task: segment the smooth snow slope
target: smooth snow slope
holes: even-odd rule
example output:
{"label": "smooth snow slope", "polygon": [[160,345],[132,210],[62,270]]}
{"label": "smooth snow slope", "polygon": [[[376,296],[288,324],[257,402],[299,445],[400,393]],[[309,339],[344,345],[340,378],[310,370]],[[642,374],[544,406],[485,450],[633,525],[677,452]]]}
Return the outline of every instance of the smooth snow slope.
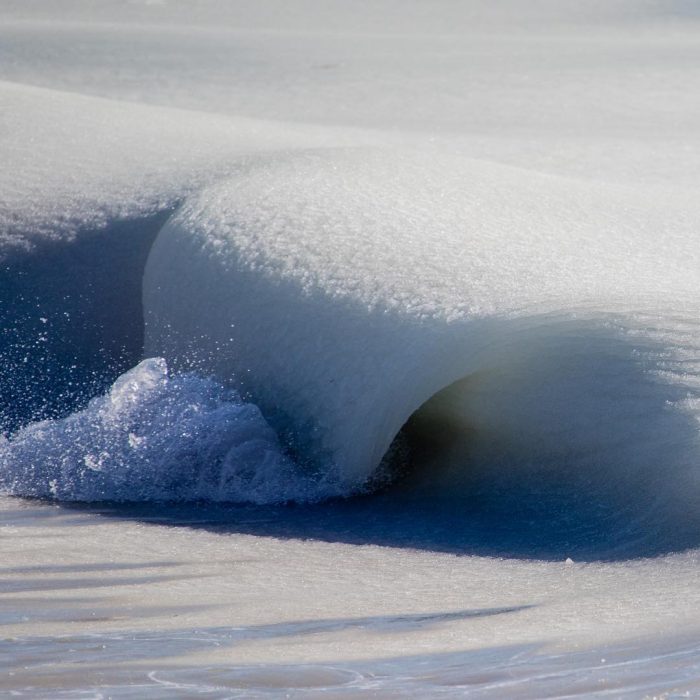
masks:
{"label": "smooth snow slope", "polygon": [[438,144],[452,151],[549,172],[562,172],[596,180],[668,183],[694,188],[700,172],[695,144],[700,136],[700,48],[697,41],[698,7],[685,0],[633,0],[583,3],[572,0],[522,3],[518,0],[425,2],[418,0],[351,3],[339,0],[260,1],[170,0],[166,2],[62,1],[60,17],[51,3],[5,0],[0,28],[0,77],[8,81],[130,101],[288,122],[343,126],[380,128],[382,144],[409,137]]}

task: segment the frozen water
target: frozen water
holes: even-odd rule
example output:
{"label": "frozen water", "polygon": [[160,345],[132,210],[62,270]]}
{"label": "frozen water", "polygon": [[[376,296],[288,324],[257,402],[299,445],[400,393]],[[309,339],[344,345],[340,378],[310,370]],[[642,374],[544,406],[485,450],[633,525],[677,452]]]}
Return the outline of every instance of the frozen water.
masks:
{"label": "frozen water", "polygon": [[[471,452],[482,441],[517,463],[560,462],[563,470],[623,475],[631,485],[664,460],[666,473],[690,470],[700,457],[697,426],[698,354],[696,290],[700,288],[700,260],[693,227],[698,219],[694,200],[654,202],[625,188],[597,187],[494,165],[439,156],[353,150],[264,158],[245,172],[188,200],[161,231],[152,248],[143,281],[147,353],[215,371],[222,380],[235,382],[259,403],[278,429],[290,430],[301,454],[337,466],[349,489],[361,487],[377,468],[402,425],[436,393],[458,381],[430,431],[458,424]],[[472,471],[473,461],[463,451],[461,471]]]}
{"label": "frozen water", "polygon": [[[95,514],[2,496],[3,622],[11,674],[0,679],[1,690],[37,697],[155,694],[261,695],[294,685],[356,695],[630,695],[697,692],[700,332],[699,328],[700,12],[687,0],[401,2],[158,0],[5,0],[0,8],[0,479],[3,492],[65,501],[140,501]],[[175,514],[160,501],[196,501]],[[364,497],[301,504],[361,492]]]}
{"label": "frozen water", "polygon": [[323,485],[305,483],[281,449],[276,436],[253,404],[242,402],[237,395],[214,381],[190,374],[170,376],[162,358],[147,359],[120,377],[105,396],[96,397],[83,409],[63,419],[32,423],[8,438],[0,438],[0,489],[19,495],[83,501],[124,500],[132,501],[196,499],[265,502],[324,497]]}

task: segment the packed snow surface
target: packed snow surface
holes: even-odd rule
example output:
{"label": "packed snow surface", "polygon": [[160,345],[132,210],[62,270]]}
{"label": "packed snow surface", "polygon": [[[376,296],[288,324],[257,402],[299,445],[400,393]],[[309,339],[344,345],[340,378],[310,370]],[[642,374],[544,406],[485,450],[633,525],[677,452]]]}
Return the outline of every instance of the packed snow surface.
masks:
{"label": "packed snow surface", "polygon": [[[536,561],[517,567],[495,558],[460,559],[465,587],[475,571],[489,591],[478,605],[515,621],[499,627],[498,643],[535,641],[533,629],[554,629],[554,644],[577,640],[596,647],[641,634],[660,639],[658,648],[630,652],[633,660],[654,658],[660,669],[669,628],[691,639],[700,626],[695,598],[700,515],[700,11],[687,0],[563,0],[319,2],[315,0],[95,0],[3,0],[0,7],[0,493],[74,502],[131,502],[141,515],[173,502],[219,502],[240,532],[294,539],[312,537],[332,543],[318,561],[347,562],[349,579],[367,565],[348,555],[352,543],[546,559],[621,560],[614,572],[592,563],[571,599],[610,610],[605,626],[579,606],[571,616],[538,593],[544,579],[553,597],[561,587],[554,563]],[[341,585],[337,599],[315,588],[314,596],[330,620],[351,599],[374,620],[386,582],[366,581],[367,600]],[[428,554],[404,582],[392,568],[391,581],[426,595],[430,589],[452,575],[448,555]],[[253,580],[287,579],[282,542]],[[341,625],[326,646],[358,658],[362,645]],[[288,620],[284,594],[267,590],[257,606]],[[208,688],[185,670],[170,673],[169,689]],[[413,655],[463,648],[437,634]],[[467,634],[473,650],[489,644],[491,619]],[[400,673],[372,646],[375,662],[357,673]],[[692,660],[668,682],[687,681],[698,651],[673,641]],[[670,688],[632,673],[631,692]],[[424,695],[421,678],[387,689]],[[620,576],[627,607],[602,582]],[[307,543],[288,548],[299,571]],[[589,669],[591,659],[568,655],[566,664]],[[317,673],[286,665],[282,677]],[[430,661],[446,684],[453,671]],[[328,687],[345,684],[346,675],[329,675]],[[574,687],[556,679],[553,689],[563,695]],[[456,588],[448,599],[455,610],[463,606]],[[88,527],[81,543],[99,548]],[[550,671],[558,662],[527,657]],[[168,546],[161,532],[149,546]],[[624,559],[649,556],[642,567]]]}

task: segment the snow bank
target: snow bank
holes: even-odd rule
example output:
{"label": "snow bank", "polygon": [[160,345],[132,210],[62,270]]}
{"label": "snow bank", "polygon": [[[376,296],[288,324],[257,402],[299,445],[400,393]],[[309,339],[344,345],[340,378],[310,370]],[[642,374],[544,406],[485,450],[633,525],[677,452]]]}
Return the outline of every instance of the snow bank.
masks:
{"label": "snow bank", "polygon": [[167,209],[187,195],[231,172],[247,153],[323,143],[327,135],[304,128],[239,117],[225,117],[198,112],[115,101],[0,81],[0,147],[4,166],[0,175],[0,257],[18,249],[29,249],[48,240],[68,242],[81,232],[103,229],[113,221],[144,217]]}

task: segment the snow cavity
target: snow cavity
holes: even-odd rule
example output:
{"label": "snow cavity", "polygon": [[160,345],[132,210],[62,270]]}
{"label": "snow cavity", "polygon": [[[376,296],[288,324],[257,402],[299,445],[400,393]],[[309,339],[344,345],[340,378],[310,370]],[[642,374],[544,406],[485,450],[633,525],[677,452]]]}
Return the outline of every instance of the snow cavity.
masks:
{"label": "snow cavity", "polygon": [[495,531],[510,524],[525,529],[538,522],[543,530],[552,523],[577,541],[613,534],[617,542],[639,539],[659,545],[663,542],[695,543],[700,532],[700,515],[696,506],[700,490],[700,346],[697,322],[670,324],[668,315],[606,316],[597,314],[585,319],[581,314],[506,322],[501,328],[481,326],[471,339],[473,371],[428,398],[410,417],[393,443],[403,462],[404,474],[395,491],[412,500],[438,502],[469,517],[489,521]]}
{"label": "snow cavity", "polygon": [[216,381],[193,374],[171,375],[163,358],[149,358],[117,379],[107,394],[94,398],[85,409],[63,418],[32,423],[8,437],[0,437],[0,490],[10,494],[73,501],[98,501],[195,500],[267,502],[315,500],[333,494],[327,479],[315,480],[311,474],[302,475],[283,450],[275,434],[256,407]]}

